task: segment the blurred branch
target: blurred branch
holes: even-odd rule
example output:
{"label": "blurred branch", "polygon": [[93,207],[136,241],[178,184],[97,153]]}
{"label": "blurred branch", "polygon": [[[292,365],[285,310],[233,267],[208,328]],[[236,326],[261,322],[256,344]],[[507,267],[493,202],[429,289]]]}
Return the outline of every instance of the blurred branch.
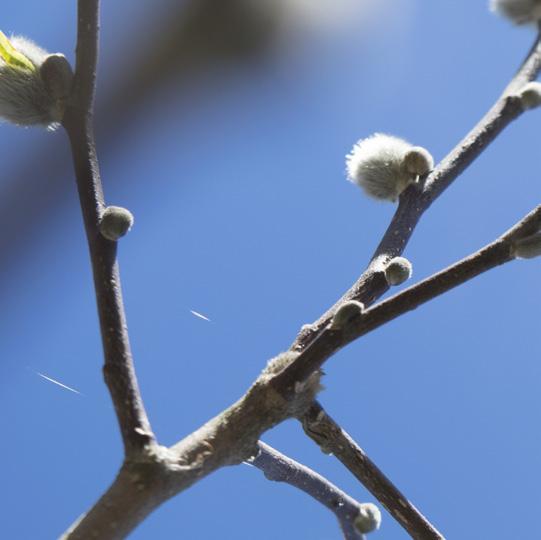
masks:
{"label": "blurred branch", "polygon": [[534,44],[523,63],[501,96],[485,116],[437,166],[427,177],[421,190],[415,185],[410,186],[400,197],[399,205],[389,226],[371,259],[366,269],[353,286],[328,310],[314,323],[302,328],[290,349],[301,351],[327,326],[336,310],[343,303],[350,300],[357,300],[369,305],[383,295],[389,288],[382,271],[386,263],[403,252],[417,224],[424,213],[443,192],[489,145],[504,129],[524,111],[518,97],[514,94],[523,84],[536,78],[541,70],[541,34],[538,34]]}
{"label": "blurred branch", "polygon": [[379,501],[414,540],[443,540],[444,538],[410,501],[403,495],[346,432],[327,414],[316,400],[302,419],[303,428],[307,435],[311,438],[321,447],[324,452],[332,454],[342,462],[345,466]]}
{"label": "blurred branch", "polygon": [[[256,2],[241,0],[190,0],[183,2],[170,0],[168,9],[153,27],[138,28],[126,36],[118,35],[119,42],[123,37],[128,43],[118,47],[128,47],[129,54],[122,54],[122,73],[96,113],[98,117],[102,159],[122,143],[126,133],[146,101],[162,86],[172,81],[183,80],[179,94],[186,93],[186,86],[197,84],[197,75],[224,65],[246,66],[259,64],[272,53],[281,14],[277,10],[259,9]],[[14,265],[20,260],[18,252],[27,246],[26,237],[43,229],[36,224],[45,222],[49,216],[58,214],[58,206],[67,201],[66,179],[72,175],[65,158],[54,137],[46,137],[40,146],[25,152],[25,157],[10,174],[11,181],[8,187],[3,189],[0,201],[0,229],[9,229],[8,223],[17,223],[18,235],[6,234],[0,235],[0,252],[4,253],[2,272],[9,273],[9,264]],[[137,35],[137,54],[133,54],[133,35]],[[118,181],[122,178],[115,175],[110,181]],[[40,168],[40,174],[36,174],[36,162]]]}
{"label": "blurred branch", "polygon": [[342,491],[326,479],[311,469],[282,454],[259,440],[259,454],[247,463],[260,469],[268,480],[287,483],[305,492],[333,512],[341,525],[346,540],[360,540],[365,537],[356,530],[353,524],[363,505]]}

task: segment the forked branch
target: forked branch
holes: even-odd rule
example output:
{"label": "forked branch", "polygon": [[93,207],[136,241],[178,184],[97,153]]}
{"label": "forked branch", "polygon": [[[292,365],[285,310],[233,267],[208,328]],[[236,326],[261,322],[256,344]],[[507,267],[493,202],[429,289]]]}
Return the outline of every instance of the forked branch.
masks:
{"label": "forked branch", "polygon": [[[454,149],[426,179],[421,189],[412,185],[401,197],[398,209],[367,269],[346,295],[311,327],[300,334],[291,350],[300,352],[287,367],[271,375],[261,376],[239,401],[171,448],[160,447],[156,442],[144,409],[133,366],[122,299],[116,253],[117,243],[106,239],[99,233],[99,224],[105,206],[93,136],[92,113],[97,61],[99,0],[78,0],[77,62],[73,87],[63,122],[71,143],[79,193],[92,264],[105,359],[104,372],[115,408],[125,448],[125,461],[115,481],[93,508],[66,532],[65,538],[86,538],[94,536],[103,540],[123,537],[159,505],[220,467],[237,464],[256,455],[260,434],[287,418],[299,414],[293,406],[306,381],[335,352],[352,341],[406,312],[487,270],[512,259],[514,241],[538,230],[541,216],[541,209],[537,208],[513,229],[483,249],[443,271],[370,308],[345,328],[331,329],[329,324],[336,308],[346,300],[356,299],[372,305],[388,288],[382,269],[387,261],[402,252],[422,214],[443,191],[524,108],[513,93],[523,83],[534,78],[541,68],[541,46],[538,38],[521,68],[506,91],[477,127]],[[366,484],[359,467],[359,450],[350,439],[347,447],[356,455],[350,459],[336,451],[337,456]],[[390,486],[383,486],[378,498],[390,509]],[[336,438],[328,443],[335,444],[345,434],[336,425]],[[412,520],[420,520],[411,504]],[[322,484],[328,488],[328,481],[322,478]],[[417,536],[434,539],[442,536]],[[430,530],[430,524],[426,522],[424,528]],[[313,405],[306,418],[315,410]]]}

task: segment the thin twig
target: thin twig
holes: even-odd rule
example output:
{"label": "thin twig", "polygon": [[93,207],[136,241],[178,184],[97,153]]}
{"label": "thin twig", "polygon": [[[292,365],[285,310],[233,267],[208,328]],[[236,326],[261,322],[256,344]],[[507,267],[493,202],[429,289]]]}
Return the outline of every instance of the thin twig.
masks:
{"label": "thin twig", "polygon": [[316,472],[279,452],[263,442],[259,441],[259,454],[247,463],[261,469],[268,480],[287,483],[305,492],[333,512],[341,525],[346,540],[361,540],[364,536],[351,526],[360,512],[361,504]]}
{"label": "thin twig", "polygon": [[300,351],[307,347],[329,322],[339,305],[349,300],[358,300],[369,306],[387,291],[389,287],[383,275],[383,267],[391,258],[402,254],[417,224],[424,213],[443,192],[489,145],[510,123],[522,114],[523,109],[515,93],[521,86],[537,77],[541,69],[541,34],[538,34],[532,47],[519,69],[503,93],[486,115],[438,165],[428,176],[421,187],[412,185],[401,195],[398,207],[388,228],[373,255],[367,268],[352,287],[329,309],[314,323],[303,328],[291,346],[291,349]]}
{"label": "thin twig", "polygon": [[[420,192],[415,185],[406,190],[400,198],[399,205],[387,230],[373,255],[367,268],[352,287],[329,309],[314,323],[303,327],[291,346],[291,350],[303,351],[314,346],[316,359],[320,351],[324,356],[335,352],[341,345],[331,343],[337,338],[325,331],[337,308],[343,303],[350,300],[358,300],[368,305],[372,304],[387,291],[389,287],[383,272],[385,264],[392,258],[402,254],[417,224],[424,213],[452,182],[469,166],[509,123],[518,117],[523,111],[521,104],[514,94],[526,83],[536,78],[541,68],[541,23],[537,37],[521,66],[495,104],[474,128],[442,161],[426,179]],[[425,522],[425,538],[431,538],[433,526],[419,512],[415,522],[422,528]],[[299,375],[292,372],[302,362],[309,372],[309,361],[299,360],[295,366],[290,366],[291,372],[288,377],[284,374],[291,390],[292,377]],[[504,248],[501,258],[506,258],[508,254]],[[310,421],[310,415],[303,419],[304,424]],[[445,284],[445,276],[439,279],[441,284]],[[425,283],[426,291],[432,286]],[[412,505],[411,512],[415,513],[416,509]],[[378,498],[385,505],[385,499]],[[318,365],[317,359],[312,365]]]}
{"label": "thin twig", "polygon": [[117,243],[105,239],[98,231],[100,217],[105,205],[94,141],[92,121],[92,112],[97,64],[99,0],[78,0],[78,28],[75,75],[72,90],[63,123],[70,139],[80,200],[91,258],[105,360],[104,375],[112,397],[124,444],[126,456],[137,452],[154,439],[142,401],[134,370],[122,298],[118,265],[116,259]]}
{"label": "thin twig", "polygon": [[326,413],[318,402],[314,403],[302,419],[303,430],[326,452],[331,453],[344,464],[349,471],[370,491],[414,540],[444,540],[443,536],[393,484],[346,432]]}
{"label": "thin twig", "polygon": [[541,204],[504,234],[491,243],[460,261],[391,297],[374,305],[365,311],[359,318],[343,329],[334,329],[330,327],[323,329],[317,338],[293,362],[277,375],[273,383],[276,388],[291,394],[295,392],[295,383],[306,380],[314,371],[318,370],[329,357],[346,345],[401,315],[416,308],[430,300],[475,277],[480,274],[514,259],[512,251],[514,241],[530,235],[538,230],[541,222]]}

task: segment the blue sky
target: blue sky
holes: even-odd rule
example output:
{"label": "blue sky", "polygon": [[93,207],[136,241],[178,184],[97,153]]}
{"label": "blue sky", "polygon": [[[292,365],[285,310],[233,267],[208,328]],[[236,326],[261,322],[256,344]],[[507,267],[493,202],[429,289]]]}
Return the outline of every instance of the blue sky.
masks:
{"label": "blue sky", "polygon": [[[250,67],[214,69],[194,82],[174,81],[154,94],[104,148],[100,146],[100,118],[97,114],[98,144],[107,202],[128,207],[135,215],[135,228],[118,246],[127,314],[138,376],[153,427],[163,445],[174,443],[238,398],[270,357],[287,348],[302,324],[313,321],[351,285],[363,269],[392,216],[394,206],[369,200],[344,178],[344,156],[356,140],[382,130],[428,148],[439,161],[483,115],[511,77],[535,38],[532,29],[517,29],[489,13],[485,2],[395,0],[370,17],[368,26],[351,24],[286,41],[275,56]],[[321,402],[402,490],[448,538],[531,538],[536,528],[539,503],[541,379],[539,332],[539,278],[541,260],[511,262],[382,327],[330,359]],[[29,229],[24,210],[0,218],[0,234],[17,248],[1,254],[0,406],[7,414],[1,451],[6,501],[2,537],[33,540],[56,538],[111,482],[123,456],[111,403],[101,376],[101,351],[89,263],[71,166],[63,168],[62,191]],[[541,113],[533,110],[511,125],[427,212],[404,253],[413,262],[415,282],[469,254],[505,231],[539,202],[538,144]],[[292,487],[267,481],[256,469],[244,466],[220,470],[157,510],[130,538],[338,539],[335,517]],[[118,2],[104,2],[98,99],[121,73],[138,32],[157,21],[167,2]],[[26,173],[43,176],[39,194],[48,202],[48,172],[36,159],[44,145],[69,161],[65,134],[18,128],[0,125],[3,173],[0,179],[0,200],[15,188],[25,195],[21,166],[36,161]],[[3,9],[2,31],[27,35],[50,51],[63,51],[73,60],[75,2],[60,2],[61,10],[30,0]],[[333,457],[323,455],[292,420],[265,434],[263,440],[320,472],[361,502],[374,499]],[[384,512],[382,529],[371,538],[404,540],[406,533]],[[79,390],[78,396],[38,377],[36,370]],[[192,316],[190,309],[205,314],[210,322]]]}

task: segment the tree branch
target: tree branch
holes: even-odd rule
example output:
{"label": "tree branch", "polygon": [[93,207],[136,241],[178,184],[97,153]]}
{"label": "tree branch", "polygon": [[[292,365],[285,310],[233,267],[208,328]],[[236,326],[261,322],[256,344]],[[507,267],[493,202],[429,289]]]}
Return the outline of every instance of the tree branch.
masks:
{"label": "tree branch", "polygon": [[168,449],[158,445],[148,445],[143,452],[127,457],[118,475],[111,486],[86,515],[80,518],[62,538],[66,540],[84,540],[97,537],[101,540],[121,540],[159,505],[223,466],[236,465],[249,460],[258,453],[258,440],[261,434],[287,418],[292,417],[296,409],[295,400],[285,400],[273,387],[270,381],[277,376],[265,370],[242,398],[198,429]]}
{"label": "tree branch", "polygon": [[328,358],[349,343],[403,314],[409,311],[490,269],[514,259],[513,245],[516,240],[531,235],[539,229],[541,221],[541,205],[533,210],[512,228],[493,242],[460,261],[368,309],[348,326],[342,329],[325,328],[300,355],[273,380],[274,387],[291,395],[295,390],[295,383],[306,380],[309,375],[319,369]]}
{"label": "tree branch", "polygon": [[[366,271],[350,291],[310,329],[300,334],[292,348],[303,352],[279,372],[264,372],[239,401],[169,449],[157,445],[144,410],[133,366],[121,294],[115,243],[100,236],[98,227],[104,203],[92,127],[92,111],[97,57],[99,0],[78,0],[77,64],[73,87],[63,123],[71,143],[79,193],[92,264],[105,358],[104,373],[113,400],[125,447],[126,459],[115,481],[94,507],[67,532],[64,538],[81,539],[96,537],[102,540],[122,538],[160,504],[222,466],[237,464],[256,455],[259,435],[288,417],[300,415],[305,408],[298,408],[304,382],[336,351],[355,339],[488,269],[511,259],[511,241],[538,226],[541,210],[537,209],[509,233],[468,258],[369,309],[349,326],[338,331],[327,327],[337,305],[353,297],[371,304],[388,289],[382,273],[384,262],[402,252],[422,214],[435,199],[522,109],[513,95],[504,95],[478,126],[428,177],[422,190],[413,185],[401,197],[397,213]],[[541,48],[538,40],[514,81],[530,80],[539,70]]]}
{"label": "tree branch", "polygon": [[408,499],[403,495],[355,442],[324,410],[316,400],[302,419],[303,428],[307,435],[311,438],[327,453],[331,453],[342,462],[345,466],[379,501],[414,540],[441,540],[445,539]]}
{"label": "tree branch", "polygon": [[65,113],[63,125],[68,134],[71,145],[79,195],[92,264],[105,361],[104,374],[115,408],[123,440],[126,455],[139,451],[154,439],[140,394],[134,370],[123,306],[118,265],[116,259],[117,243],[105,239],[99,232],[98,224],[105,205],[94,141],[92,121],[92,111],[97,63],[99,0],[78,0],[78,30],[75,74],[72,90]]}
{"label": "tree branch", "polygon": [[541,33],[540,33],[518,71],[500,97],[486,115],[438,165],[428,176],[423,185],[413,185],[406,189],[400,197],[398,207],[388,228],[373,255],[367,268],[352,287],[329,309],[314,324],[304,326],[291,346],[291,350],[303,350],[328,324],[336,310],[343,303],[350,300],[357,300],[370,305],[387,291],[389,287],[383,275],[383,268],[390,259],[402,254],[417,224],[424,213],[443,192],[488,146],[510,123],[521,115],[523,111],[520,101],[515,94],[524,84],[536,78],[541,70]]}
{"label": "tree branch", "polygon": [[287,483],[305,492],[333,512],[341,525],[346,540],[361,540],[364,536],[354,528],[353,524],[361,509],[361,504],[323,477],[311,469],[282,454],[259,440],[259,454],[247,463],[260,469],[268,480]]}

